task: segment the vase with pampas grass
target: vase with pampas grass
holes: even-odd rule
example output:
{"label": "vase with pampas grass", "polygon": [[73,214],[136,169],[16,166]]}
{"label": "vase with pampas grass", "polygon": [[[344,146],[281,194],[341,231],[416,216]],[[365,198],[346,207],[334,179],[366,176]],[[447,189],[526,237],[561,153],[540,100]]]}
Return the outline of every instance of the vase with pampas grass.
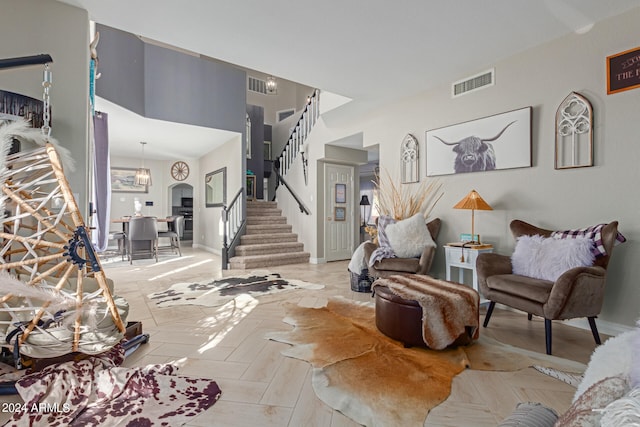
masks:
{"label": "vase with pampas grass", "polygon": [[392,217],[397,221],[411,217],[422,212],[426,220],[437,203],[443,195],[441,180],[423,180],[418,183],[412,184],[396,184],[387,170],[382,170],[373,183],[377,192],[377,200],[374,202],[380,215],[386,215]]}

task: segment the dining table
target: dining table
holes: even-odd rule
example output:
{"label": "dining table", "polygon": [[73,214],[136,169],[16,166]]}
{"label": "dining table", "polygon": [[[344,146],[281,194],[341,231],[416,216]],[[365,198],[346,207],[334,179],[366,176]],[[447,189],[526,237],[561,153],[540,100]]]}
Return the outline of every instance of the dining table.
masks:
{"label": "dining table", "polygon": [[[130,221],[134,217],[124,216],[126,217],[115,218],[111,220],[111,223],[118,224],[122,224],[122,230],[124,234],[123,245],[123,252],[126,256],[128,245],[128,225]],[[168,223],[173,222],[173,219],[164,217],[158,218],[156,216],[156,221],[159,223]]]}

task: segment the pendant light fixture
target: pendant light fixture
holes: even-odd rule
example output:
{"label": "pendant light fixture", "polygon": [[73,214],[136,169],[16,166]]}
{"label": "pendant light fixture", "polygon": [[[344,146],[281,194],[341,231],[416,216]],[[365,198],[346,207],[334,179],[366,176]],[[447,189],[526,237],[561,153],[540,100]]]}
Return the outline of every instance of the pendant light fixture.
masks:
{"label": "pendant light fixture", "polygon": [[147,143],[145,142],[140,142],[142,148],[141,167],[136,170],[134,181],[136,185],[140,185],[149,186],[153,184],[151,178],[150,169],[144,167],[144,148]]}

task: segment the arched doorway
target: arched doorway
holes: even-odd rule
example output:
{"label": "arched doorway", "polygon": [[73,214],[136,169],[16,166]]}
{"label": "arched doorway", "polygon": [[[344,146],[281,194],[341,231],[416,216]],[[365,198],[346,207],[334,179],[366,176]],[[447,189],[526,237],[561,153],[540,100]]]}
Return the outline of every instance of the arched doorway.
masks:
{"label": "arched doorway", "polygon": [[183,235],[181,237],[181,241],[186,242],[186,244],[190,245],[193,238],[193,211],[194,201],[193,194],[194,194],[192,185],[183,183],[180,183],[170,187],[170,195],[169,199],[171,203],[170,209],[172,215],[183,215],[185,219]]}

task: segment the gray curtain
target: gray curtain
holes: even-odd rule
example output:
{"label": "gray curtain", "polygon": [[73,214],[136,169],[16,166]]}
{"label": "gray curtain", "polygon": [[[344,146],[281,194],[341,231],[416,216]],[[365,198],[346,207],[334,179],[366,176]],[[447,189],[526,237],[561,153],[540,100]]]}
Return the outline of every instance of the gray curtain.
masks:
{"label": "gray curtain", "polygon": [[93,196],[94,204],[93,226],[94,228],[92,235],[93,244],[98,252],[105,251],[108,246],[108,239],[110,223],[111,184],[110,173],[110,162],[108,132],[108,113],[96,112],[93,118],[94,160],[94,192]]}

